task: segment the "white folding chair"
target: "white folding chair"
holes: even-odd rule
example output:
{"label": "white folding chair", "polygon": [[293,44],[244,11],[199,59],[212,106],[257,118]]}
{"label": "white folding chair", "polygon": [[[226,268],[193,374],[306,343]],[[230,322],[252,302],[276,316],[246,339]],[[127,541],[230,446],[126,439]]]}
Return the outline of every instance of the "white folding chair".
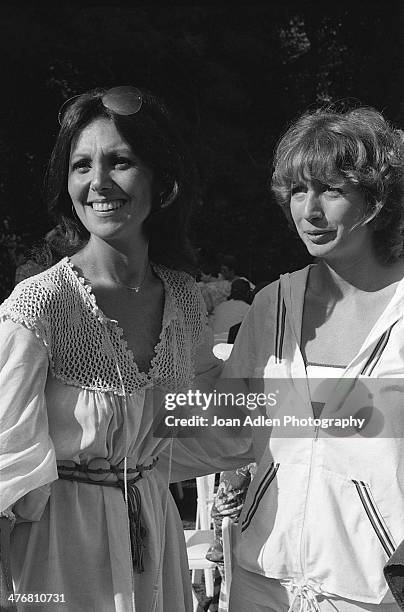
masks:
{"label": "white folding chair", "polygon": [[237,524],[232,521],[228,516],[223,518],[222,527],[223,550],[224,562],[224,579],[222,579],[219,602],[218,612],[228,612],[229,599],[234,563],[234,559],[236,543],[236,536]]}
{"label": "white folding chair", "polygon": [[197,499],[196,522],[196,529],[210,529],[213,527],[211,514],[214,498],[215,474],[211,474],[196,478]]}
{"label": "white folding chair", "polygon": [[[206,554],[209,548],[214,542],[214,532],[211,521],[211,510],[213,502],[213,498],[215,478],[215,474],[196,478],[197,494],[196,528],[193,530],[184,530],[185,537],[187,548],[189,568],[192,572],[192,583],[196,583],[200,582],[199,573],[204,572],[206,597],[213,597],[214,591],[214,577],[216,564],[206,559]],[[196,612],[198,605],[198,601],[193,590],[193,600],[194,612]]]}

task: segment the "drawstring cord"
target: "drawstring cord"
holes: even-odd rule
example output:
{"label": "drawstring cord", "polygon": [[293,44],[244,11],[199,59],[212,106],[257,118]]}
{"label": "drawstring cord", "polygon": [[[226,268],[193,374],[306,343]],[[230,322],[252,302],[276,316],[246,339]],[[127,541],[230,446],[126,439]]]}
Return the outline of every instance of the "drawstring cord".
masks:
{"label": "drawstring cord", "polygon": [[[141,510],[141,496],[136,484],[143,476],[143,472],[154,468],[157,462],[157,457],[152,463],[147,466],[136,466],[136,469],[117,469],[117,466],[112,466],[100,468],[95,468],[91,467],[93,461],[100,460],[96,458],[88,463],[82,465],[73,463],[73,465],[64,465],[63,462],[58,462],[58,471],[59,479],[63,480],[76,481],[92,485],[106,487],[116,487],[120,488],[126,501],[129,533],[131,545],[132,567],[138,573],[143,572],[143,546],[142,541],[146,534],[146,530],[142,524],[140,516]],[[127,476],[123,479],[119,478],[118,472],[128,473],[126,472],[137,472],[137,475],[128,481]],[[115,474],[117,480],[100,480],[95,477],[99,475]]]}
{"label": "drawstring cord", "polygon": [[[128,510],[132,557],[134,570],[138,572],[143,572],[143,539],[146,535],[147,531],[141,523],[140,517],[141,511],[141,498],[140,493],[135,484],[128,489],[127,476],[127,453],[128,449],[127,440],[127,413],[126,392],[116,352],[109,335],[107,327],[105,326],[106,335],[115,363],[122,390],[125,422],[124,431],[124,446],[125,450],[124,465],[124,488],[123,490],[125,502]],[[165,530],[168,507],[169,485],[171,477],[173,439],[171,436],[169,448],[169,462],[166,492],[164,505],[163,524],[162,541],[160,549],[159,560],[156,576],[152,591],[152,600],[150,612],[155,612],[158,606],[160,590],[159,586],[164,553]],[[133,496],[128,492],[133,490]],[[133,601],[133,609],[135,609],[134,599]]]}
{"label": "drawstring cord", "polygon": [[107,340],[113,356],[121,387],[124,418],[123,439],[124,453],[124,474],[122,491],[127,509],[129,520],[129,531],[131,546],[132,563],[133,569],[136,573],[141,573],[144,571],[143,560],[143,549],[144,547],[143,540],[146,535],[147,531],[141,521],[141,495],[134,481],[128,488],[127,475],[128,434],[127,429],[128,414],[126,396],[126,390],[121,372],[117,355],[106,326],[105,327]]}
{"label": "drawstring cord", "polygon": [[143,548],[144,550],[143,540],[147,532],[141,521],[141,496],[139,490],[135,484],[130,484],[129,489],[125,478],[126,487],[124,487],[127,498],[126,502],[128,510],[131,547],[133,567],[136,573],[141,573],[144,571],[143,560]]}
{"label": "drawstring cord", "polygon": [[128,495],[127,476],[127,457],[125,452],[124,463],[124,499],[126,504],[128,504]]}
{"label": "drawstring cord", "polygon": [[153,587],[153,597],[150,609],[150,612],[155,612],[158,604],[159,597],[160,591],[159,587],[161,571],[163,559],[163,555],[165,543],[165,530],[167,513],[168,505],[169,485],[171,477],[172,458],[173,436],[170,440],[169,453],[168,478],[165,499],[164,508],[163,531],[162,536],[163,540],[160,548],[159,563],[155,581]]}
{"label": "drawstring cord", "polygon": [[[173,438],[171,435],[169,446],[169,453],[168,470],[164,508],[163,521],[162,540],[160,548],[159,563],[152,591],[153,595],[150,608],[150,612],[155,612],[159,603],[160,591],[159,584],[160,586],[160,580],[165,544],[166,523],[168,507],[169,489],[172,467]],[[174,362],[177,363],[177,350],[176,343],[174,343],[173,352]]]}
{"label": "drawstring cord", "polygon": [[[298,584],[292,581],[281,581],[282,586],[293,592],[293,598],[287,612],[320,612],[320,609],[317,597],[321,592],[321,587],[307,584]],[[298,611],[294,611],[295,604],[298,598],[300,598],[300,603]]]}

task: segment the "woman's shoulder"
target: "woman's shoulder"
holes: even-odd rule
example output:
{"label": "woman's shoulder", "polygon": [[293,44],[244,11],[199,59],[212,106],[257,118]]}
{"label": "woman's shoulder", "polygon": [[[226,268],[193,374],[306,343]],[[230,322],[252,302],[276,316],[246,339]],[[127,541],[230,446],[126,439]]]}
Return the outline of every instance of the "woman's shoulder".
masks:
{"label": "woman's shoulder", "polygon": [[69,276],[67,259],[63,259],[50,268],[39,273],[29,277],[18,283],[10,295],[0,306],[0,316],[3,318],[10,318],[18,322],[26,323],[29,322],[33,323],[38,319],[42,318],[52,309],[59,306],[61,301],[66,298],[66,291],[69,286]]}
{"label": "woman's shoulder", "polygon": [[196,339],[200,337],[206,324],[206,306],[200,290],[194,277],[187,272],[170,269],[159,266],[157,271],[160,277],[168,289],[170,298],[171,310],[173,318],[183,322],[192,332]]}
{"label": "woman's shoulder", "polygon": [[254,296],[254,303],[264,302],[270,300],[275,297],[280,293],[283,284],[294,284],[305,283],[310,265],[303,268],[291,272],[287,272],[283,274],[277,279],[264,287]]}
{"label": "woman's shoulder", "polygon": [[189,273],[184,271],[172,269],[158,264],[158,274],[169,287],[172,294],[179,299],[183,299],[191,295],[201,295],[201,291],[194,277]]}
{"label": "woman's shoulder", "polygon": [[305,284],[309,267],[308,267],[288,273],[282,274],[279,278],[262,288],[255,296],[252,305],[255,315],[262,313],[267,317],[268,313],[272,313],[276,316],[277,311],[285,297],[285,291],[291,287],[295,288],[299,286],[303,287]]}
{"label": "woman's shoulder", "polygon": [[272,282],[265,286],[256,293],[253,300],[253,305],[255,308],[263,306],[267,304],[277,295],[279,289],[280,283],[280,279],[276,279],[276,280]]}

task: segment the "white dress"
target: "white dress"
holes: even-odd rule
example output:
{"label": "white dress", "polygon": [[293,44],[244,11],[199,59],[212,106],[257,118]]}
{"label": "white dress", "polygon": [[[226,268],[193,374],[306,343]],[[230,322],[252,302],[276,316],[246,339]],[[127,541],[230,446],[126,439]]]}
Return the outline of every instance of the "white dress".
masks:
{"label": "white dress", "polygon": [[[66,258],[48,270],[19,284],[0,309],[0,511],[12,506],[18,520],[12,534],[12,569],[16,593],[52,593],[61,596],[51,603],[24,605],[23,610],[85,612],[187,612],[192,609],[189,575],[180,519],[168,487],[171,468],[171,440],[154,437],[153,428],[165,391],[181,390],[190,385],[195,373],[213,377],[218,371],[218,361],[213,357],[196,284],[188,274],[153,266],[165,287],[165,304],[161,334],[149,372],[140,373],[122,337],[122,330],[99,309],[89,287]],[[83,465],[94,458],[104,458],[114,465],[121,465],[125,456],[138,466],[146,465],[157,459],[154,469],[146,471],[136,485],[140,493],[142,522],[146,529],[144,544],[144,573],[134,573],[132,565],[127,507],[121,489],[58,479],[57,462],[69,460]],[[213,438],[205,451],[196,440],[181,443],[181,479],[247,463],[249,455],[243,448],[217,445]],[[184,465],[184,456],[189,458],[189,465]]]}

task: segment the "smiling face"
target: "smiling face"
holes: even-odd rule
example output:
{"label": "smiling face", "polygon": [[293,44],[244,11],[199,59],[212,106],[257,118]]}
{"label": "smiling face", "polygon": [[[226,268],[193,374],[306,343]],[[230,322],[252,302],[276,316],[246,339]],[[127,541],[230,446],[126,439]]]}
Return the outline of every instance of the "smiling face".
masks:
{"label": "smiling face", "polygon": [[313,179],[294,185],[291,192],[290,207],[291,215],[299,235],[312,256],[330,260],[337,258],[354,258],[362,255],[371,247],[371,230],[369,225],[357,225],[363,218],[365,210],[365,197],[359,188],[347,182],[342,181],[331,186]]}
{"label": "smiling face", "polygon": [[104,240],[132,241],[142,234],[143,223],[151,211],[153,194],[153,172],[138,159],[132,149],[120,134],[112,121],[106,118],[100,118],[93,121],[83,129],[72,143],[69,163],[68,184],[68,192],[78,217],[90,234]]}

